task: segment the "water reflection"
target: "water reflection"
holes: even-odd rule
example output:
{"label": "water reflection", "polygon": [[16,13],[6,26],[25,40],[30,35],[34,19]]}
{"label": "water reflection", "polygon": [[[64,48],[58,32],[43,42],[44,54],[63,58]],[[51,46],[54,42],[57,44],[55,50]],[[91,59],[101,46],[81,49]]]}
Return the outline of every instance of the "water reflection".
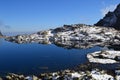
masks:
{"label": "water reflection", "polygon": [[[97,47],[96,49],[94,48],[92,47],[99,46],[104,47],[106,46],[111,49],[115,49],[118,48],[116,49],[120,50],[119,47],[119,45],[115,45],[117,46],[115,47],[114,48],[115,44],[114,46],[112,45],[108,45],[110,46],[106,45],[109,43],[100,42],[90,41],[73,41],[59,40],[55,40],[57,41],[47,39],[45,40],[29,40],[25,41],[21,40],[15,40],[9,39],[11,40],[6,40],[8,41],[20,44],[33,43],[48,45],[49,44],[53,44],[57,46],[57,47],[61,47],[67,49],[81,49],[83,50],[79,51],[81,54],[79,59],[83,59],[81,58],[87,59],[85,60],[89,63],[85,63],[83,66],[83,68],[80,67],[82,67],[81,65],[74,68],[77,69],[85,69],[83,70],[96,67],[98,68],[107,69],[117,69],[119,66],[119,64],[104,64],[92,63],[88,62],[88,59],[86,58],[86,54],[93,52],[100,50],[102,49],[100,48],[97,50]],[[44,67],[39,67],[40,70],[44,69],[44,71],[48,69],[49,69],[49,68],[45,66],[46,67],[42,66]],[[54,49],[52,49],[59,53],[62,54],[60,53],[65,53],[65,50],[64,52],[60,52],[58,49],[58,52],[56,48],[56,50]],[[94,51],[89,51],[90,48],[93,48],[92,50]],[[82,51],[84,51],[84,53],[82,56]],[[67,59],[64,59],[64,63],[66,60]],[[85,65],[89,65],[87,66],[85,68]],[[84,59],[83,63],[85,61]],[[58,54],[56,55],[57,56],[58,56]],[[48,59],[50,58],[45,58]],[[72,59],[68,59],[71,60],[72,60]],[[58,65],[57,68],[59,67]],[[70,58],[70,56],[68,57]],[[58,58],[60,57],[58,57],[56,57]]]}
{"label": "water reflection", "polygon": [[73,41],[59,40],[51,40],[47,39],[43,40],[29,40],[29,39],[25,41],[23,40],[18,40],[10,38],[8,38],[5,40],[12,42],[20,44],[29,43],[35,43],[47,45],[48,44],[53,44],[59,47],[62,47],[68,49],[83,49],[90,48],[96,46],[109,46],[105,44],[107,44],[107,43],[92,41]]}
{"label": "water reflection", "polygon": [[[24,43],[18,44],[11,42],[6,41],[3,39],[0,49],[0,74],[5,73],[11,72],[15,73],[28,74],[36,73],[37,74],[46,72],[50,72],[72,68],[87,61],[88,61],[86,55],[87,53],[91,53],[95,51],[97,51],[101,49],[101,47],[96,46],[92,48],[86,49],[72,49],[68,50],[68,46],[67,49],[62,48],[55,46],[53,42],[49,42],[49,43],[43,40],[41,41],[35,42],[28,44]],[[71,42],[64,42],[64,44],[67,43],[69,44]],[[52,44],[50,45],[46,45],[47,44]],[[57,41],[56,44],[58,44]],[[45,45],[41,45],[44,44],[46,44]],[[29,43],[28,41],[27,43]]]}

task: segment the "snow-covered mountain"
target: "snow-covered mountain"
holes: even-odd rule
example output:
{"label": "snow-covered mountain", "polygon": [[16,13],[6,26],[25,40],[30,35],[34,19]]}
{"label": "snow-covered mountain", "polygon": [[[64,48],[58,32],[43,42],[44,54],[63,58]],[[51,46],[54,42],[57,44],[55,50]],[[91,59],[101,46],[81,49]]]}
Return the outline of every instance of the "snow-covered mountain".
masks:
{"label": "snow-covered mountain", "polygon": [[120,44],[120,31],[116,30],[113,28],[101,27],[93,26],[82,24],[75,24],[73,25],[64,25],[64,26],[53,29],[51,29],[43,31],[39,31],[39,32],[28,35],[29,34],[24,35],[20,35],[8,37],[6,37],[6,40],[13,42],[20,43],[30,43],[35,42],[43,44],[55,44],[60,46],[64,46],[68,48],[72,48],[70,47],[77,48],[87,48],[92,47],[97,45],[104,46],[104,45],[106,46],[110,44],[111,45],[116,44]]}
{"label": "snow-covered mountain", "polygon": [[104,16],[106,17],[102,17],[104,18],[100,20],[94,25],[99,26],[112,27],[117,28],[115,29],[120,29],[120,4],[118,4],[118,5],[114,11],[113,12],[109,12]]}

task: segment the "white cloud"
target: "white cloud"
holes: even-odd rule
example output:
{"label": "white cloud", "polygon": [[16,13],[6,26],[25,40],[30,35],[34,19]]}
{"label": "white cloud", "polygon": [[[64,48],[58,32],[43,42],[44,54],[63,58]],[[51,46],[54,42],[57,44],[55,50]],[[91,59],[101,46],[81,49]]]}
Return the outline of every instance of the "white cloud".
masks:
{"label": "white cloud", "polygon": [[0,21],[0,28],[6,28],[7,29],[12,28],[10,26],[5,24],[5,23],[2,22],[4,21]]}
{"label": "white cloud", "polygon": [[118,5],[110,5],[102,9],[101,10],[102,16],[106,16],[104,15],[106,14],[110,11],[114,11],[117,6]]}

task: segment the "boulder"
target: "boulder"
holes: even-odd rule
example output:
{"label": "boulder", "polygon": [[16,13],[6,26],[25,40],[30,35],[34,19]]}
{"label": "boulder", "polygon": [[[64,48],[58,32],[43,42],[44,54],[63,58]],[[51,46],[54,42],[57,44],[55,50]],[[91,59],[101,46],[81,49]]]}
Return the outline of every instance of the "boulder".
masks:
{"label": "boulder", "polygon": [[87,54],[87,59],[88,57],[89,62],[94,63],[107,64],[109,64],[120,63],[120,51],[111,51],[107,50],[104,52],[98,51],[93,53]]}
{"label": "boulder", "polygon": [[115,59],[116,61],[120,61],[120,56],[116,56]]}

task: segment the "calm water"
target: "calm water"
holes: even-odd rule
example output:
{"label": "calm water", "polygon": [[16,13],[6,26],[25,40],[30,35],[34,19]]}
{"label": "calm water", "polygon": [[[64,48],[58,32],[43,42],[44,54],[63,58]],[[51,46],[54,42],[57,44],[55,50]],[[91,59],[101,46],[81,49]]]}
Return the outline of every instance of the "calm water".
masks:
{"label": "calm water", "polygon": [[71,68],[78,65],[78,64],[85,63],[87,61],[86,54],[89,53],[99,50],[100,50],[100,47],[95,47],[88,49],[65,49],[61,47],[57,47],[57,46],[52,44],[50,45],[44,45],[35,43],[27,44],[19,44],[5,41],[4,39],[0,39],[0,75],[6,73],[11,72],[15,73],[28,74],[36,74],[44,72],[49,72],[54,71],[61,70],[69,68]]}

